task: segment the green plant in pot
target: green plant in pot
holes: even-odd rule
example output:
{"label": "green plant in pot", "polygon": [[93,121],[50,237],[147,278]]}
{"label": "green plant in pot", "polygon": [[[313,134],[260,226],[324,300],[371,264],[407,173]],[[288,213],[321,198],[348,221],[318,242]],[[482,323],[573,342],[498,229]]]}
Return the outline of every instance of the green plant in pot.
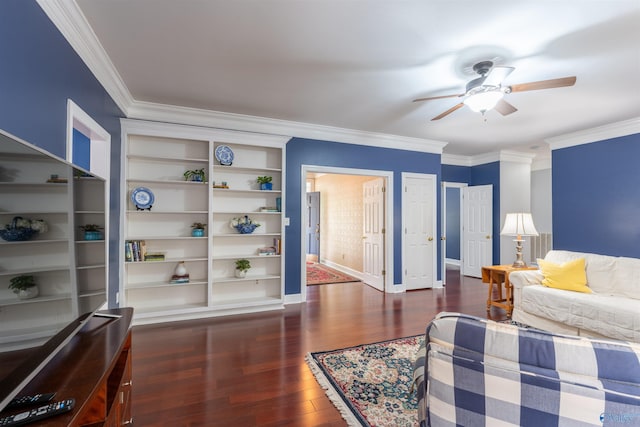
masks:
{"label": "green plant in pot", "polygon": [[192,170],[188,170],[184,172],[184,174],[185,180],[189,181],[200,182],[205,182],[205,173],[204,168],[200,168],[202,169]]}
{"label": "green plant in pot", "polygon": [[235,261],[236,268],[235,272],[235,276],[239,278],[243,278],[247,276],[246,275],[247,271],[251,268],[250,261],[247,259],[239,259]]}
{"label": "green plant in pot", "polygon": [[191,235],[194,237],[203,237],[205,234],[205,228],[207,224],[198,222],[194,222],[191,226],[192,230]]}
{"label": "green plant in pot", "polygon": [[9,288],[17,295],[19,299],[27,299],[36,297],[39,293],[38,288],[33,275],[19,275],[21,276],[16,276],[10,279],[10,283]]}
{"label": "green plant in pot", "polygon": [[86,224],[79,227],[84,233],[84,240],[102,240],[102,231],[103,227],[97,224]]}
{"label": "green plant in pot", "polygon": [[270,176],[258,176],[257,181],[260,185],[260,189],[263,190],[272,190],[272,177]]}

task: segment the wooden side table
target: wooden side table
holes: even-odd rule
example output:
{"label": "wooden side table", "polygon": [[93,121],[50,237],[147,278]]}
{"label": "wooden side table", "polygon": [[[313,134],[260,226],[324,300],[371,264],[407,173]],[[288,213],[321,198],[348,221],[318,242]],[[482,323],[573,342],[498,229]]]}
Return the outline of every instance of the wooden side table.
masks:
{"label": "wooden side table", "polygon": [[[513,309],[513,294],[512,287],[509,281],[509,274],[514,271],[521,270],[537,270],[537,267],[531,267],[515,268],[511,265],[497,265],[491,266],[482,267],[482,282],[489,284],[488,290],[487,311],[489,311],[492,305],[506,310],[508,317],[510,317]],[[493,293],[493,285],[496,284],[498,289],[498,299],[492,299]],[[502,283],[504,283],[505,291],[505,296],[503,299]]]}

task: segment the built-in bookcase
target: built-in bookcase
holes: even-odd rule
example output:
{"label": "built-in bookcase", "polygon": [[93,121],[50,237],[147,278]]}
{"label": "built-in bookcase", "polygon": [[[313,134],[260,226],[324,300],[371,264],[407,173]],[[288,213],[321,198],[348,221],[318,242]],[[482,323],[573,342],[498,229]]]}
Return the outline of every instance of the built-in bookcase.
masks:
{"label": "built-in bookcase", "polygon": [[[121,239],[121,304],[135,308],[135,323],[139,324],[281,308],[283,303],[283,213],[276,208],[283,206],[284,148],[287,138],[187,126],[129,120],[123,120],[123,223]],[[143,187],[153,193],[154,201],[150,208],[141,210],[132,202],[131,193]],[[230,226],[232,219],[247,216],[261,225],[251,234],[241,234]],[[219,145],[226,145],[233,151],[234,159],[231,165],[221,165],[214,153]],[[244,278],[235,278],[235,261],[241,258],[251,261],[251,268]],[[189,275],[188,283],[172,281],[178,263],[183,263]],[[186,181],[184,171],[205,169],[205,180],[201,182]],[[192,237],[191,226],[195,222],[208,224],[203,237]],[[261,190],[257,180],[258,176],[272,176],[272,190]],[[141,246],[137,260],[127,255],[127,244]]]}

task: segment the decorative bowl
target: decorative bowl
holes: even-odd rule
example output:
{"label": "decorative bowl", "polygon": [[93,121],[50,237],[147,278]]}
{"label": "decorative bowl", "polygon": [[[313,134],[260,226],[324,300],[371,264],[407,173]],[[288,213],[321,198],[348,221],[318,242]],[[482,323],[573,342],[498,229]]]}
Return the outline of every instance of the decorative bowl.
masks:
{"label": "decorative bowl", "polygon": [[235,225],[236,230],[240,233],[243,234],[250,234],[254,232],[254,230],[259,226],[256,224],[250,223],[252,224],[239,224]]}
{"label": "decorative bowl", "polygon": [[18,227],[15,228],[3,229],[0,230],[0,237],[6,241],[25,241],[29,240],[39,232],[30,228]]}

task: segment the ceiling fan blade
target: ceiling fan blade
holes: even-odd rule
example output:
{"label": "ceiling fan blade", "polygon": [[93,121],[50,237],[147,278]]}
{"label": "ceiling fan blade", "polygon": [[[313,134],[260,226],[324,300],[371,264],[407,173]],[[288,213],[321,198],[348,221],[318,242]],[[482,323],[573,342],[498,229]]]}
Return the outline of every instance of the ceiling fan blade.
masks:
{"label": "ceiling fan blade", "polygon": [[500,66],[494,66],[489,72],[485,79],[482,83],[483,86],[499,86],[506,77],[515,69],[514,67]]}
{"label": "ceiling fan blade", "polygon": [[445,95],[441,96],[429,97],[415,99],[411,102],[417,102],[430,100],[443,99],[447,98],[460,97],[465,95],[463,94],[453,94],[451,95]]}
{"label": "ceiling fan blade", "polygon": [[465,105],[463,104],[465,103],[461,103],[457,104],[448,110],[431,119],[431,121],[439,120],[440,119],[446,116],[455,111]]}
{"label": "ceiling fan blade", "polygon": [[508,115],[517,111],[518,111],[517,108],[503,99],[502,99],[495,105],[494,109],[504,116]]}
{"label": "ceiling fan blade", "polygon": [[558,78],[554,79],[518,84],[512,85],[510,86],[511,92],[518,92],[536,90],[570,86],[574,85],[576,81],[576,76],[572,76],[570,77]]}

